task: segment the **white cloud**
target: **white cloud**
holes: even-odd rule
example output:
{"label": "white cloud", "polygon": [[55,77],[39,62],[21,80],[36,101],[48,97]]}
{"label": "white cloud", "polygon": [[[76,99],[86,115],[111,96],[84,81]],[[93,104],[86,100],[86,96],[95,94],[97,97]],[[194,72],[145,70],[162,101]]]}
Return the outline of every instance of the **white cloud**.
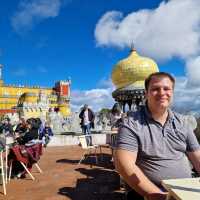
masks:
{"label": "white cloud", "polygon": [[[79,112],[81,107],[85,104],[88,104],[94,111],[98,111],[102,109],[103,108],[109,108],[111,109],[114,103],[114,99],[112,97],[112,93],[115,89],[110,80],[106,81],[111,84],[106,87],[97,89],[85,90],[81,91],[77,90],[72,91],[71,98],[71,105],[72,111],[77,112]],[[178,111],[182,113],[191,113],[195,114],[200,115],[200,87],[191,87],[188,83],[188,78],[186,77],[177,77],[176,79],[175,90],[173,107]],[[105,78],[104,81],[106,82]]]}
{"label": "white cloud", "polygon": [[199,87],[200,85],[200,56],[198,56],[198,57],[190,59],[186,62],[186,73],[189,80],[188,81],[188,86]]}
{"label": "white cloud", "polygon": [[97,86],[101,88],[106,88],[104,89],[108,88],[112,89],[114,92],[115,87],[112,82],[111,78],[107,79],[106,78],[102,78],[97,85]]}
{"label": "white cloud", "polygon": [[129,47],[132,41],[138,50],[143,54],[159,60],[168,60],[175,56],[185,59],[198,54],[200,49],[199,47],[200,31],[199,27],[200,19],[200,0],[172,0],[167,2],[162,2],[159,7],[153,10],[146,9],[133,12],[126,16],[123,16],[122,12],[112,11],[108,12],[103,15],[96,25],[95,34],[97,45],[104,46],[114,46],[122,48]]}
{"label": "white cloud", "polygon": [[53,18],[57,16],[58,16],[60,10],[61,4],[61,0],[33,0],[29,1],[21,1],[19,5],[19,9],[18,10],[11,19],[11,22],[12,26],[17,33],[23,33],[24,31],[31,30],[34,25],[48,18]]}
{"label": "white cloud", "polygon": [[178,111],[183,112],[198,113],[199,116],[200,114],[200,87],[191,87],[191,85],[187,83],[189,82],[188,78],[184,77],[178,77],[180,78],[176,78],[176,82],[174,100],[174,106]]}
{"label": "white cloud", "polygon": [[[94,111],[98,111],[102,109],[103,108],[109,108],[111,109],[114,103],[114,99],[112,97],[112,93],[115,89],[111,81],[109,80],[101,79],[103,80],[107,83],[109,83],[107,87],[97,89],[85,90],[81,91],[77,90],[72,91],[71,98],[71,105],[72,111],[77,112],[79,112],[81,107],[85,104],[88,104]],[[175,87],[174,98],[173,107],[178,111],[182,113],[188,113],[195,114],[199,116],[200,116],[200,87],[191,87],[188,83],[188,78],[186,77],[176,77],[176,82]],[[101,80],[100,83],[102,82]]]}
{"label": "white cloud", "polygon": [[198,89],[200,84],[200,37],[200,0],[171,0],[169,1],[164,1],[155,9],[146,9],[135,11],[125,16],[120,11],[111,11],[104,14],[99,20],[96,26],[95,33],[96,42],[98,46],[112,46],[122,48],[129,47],[133,41],[135,47],[141,54],[163,62],[176,58],[183,60],[185,62],[185,66],[186,77],[181,77],[177,78],[174,102],[175,107],[181,111],[192,111],[200,113],[200,89]]}
{"label": "white cloud", "polygon": [[72,91],[71,98],[71,105],[72,111],[79,111],[81,107],[85,104],[88,104],[94,111],[98,111],[102,109],[103,108],[111,108],[114,103],[114,99],[112,97],[112,88],[108,88],[106,89],[96,89],[81,91],[76,90]]}

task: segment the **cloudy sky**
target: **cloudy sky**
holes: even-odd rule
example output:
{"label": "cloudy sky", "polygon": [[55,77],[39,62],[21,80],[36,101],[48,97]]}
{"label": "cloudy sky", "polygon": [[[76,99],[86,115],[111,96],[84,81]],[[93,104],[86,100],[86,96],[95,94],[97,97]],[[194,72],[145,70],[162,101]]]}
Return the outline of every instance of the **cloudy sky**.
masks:
{"label": "cloudy sky", "polygon": [[71,106],[74,111],[79,110],[82,105],[86,103],[90,105],[96,111],[103,107],[111,107],[114,102],[111,95],[112,91],[115,89],[110,76],[114,65],[120,60],[128,56],[130,45],[133,41],[135,47],[140,55],[150,57],[158,64],[160,71],[165,71],[171,73],[176,77],[177,83],[175,90],[175,105],[177,109],[193,112],[200,111],[200,26],[200,0],[176,0],[162,1],[158,0],[150,1],[142,0],[138,1],[132,0],[51,0],[9,0],[7,1],[2,1],[0,8],[1,15],[0,20],[0,63],[4,65],[3,72],[3,78],[5,83],[10,84],[38,85],[42,86],[53,87],[56,80],[65,80],[71,77],[72,83],[71,88],[72,92],[71,101]]}

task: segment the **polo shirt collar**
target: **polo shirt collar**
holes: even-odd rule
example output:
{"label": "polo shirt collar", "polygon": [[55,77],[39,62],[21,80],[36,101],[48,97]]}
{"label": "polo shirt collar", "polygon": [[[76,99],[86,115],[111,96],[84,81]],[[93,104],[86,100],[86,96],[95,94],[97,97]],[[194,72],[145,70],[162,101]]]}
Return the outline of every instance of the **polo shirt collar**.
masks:
{"label": "polo shirt collar", "polygon": [[[147,104],[145,104],[144,109],[145,116],[146,116],[148,120],[154,120],[151,113],[148,108]],[[168,119],[166,120],[173,121],[175,118],[174,114],[170,108],[168,110]]]}

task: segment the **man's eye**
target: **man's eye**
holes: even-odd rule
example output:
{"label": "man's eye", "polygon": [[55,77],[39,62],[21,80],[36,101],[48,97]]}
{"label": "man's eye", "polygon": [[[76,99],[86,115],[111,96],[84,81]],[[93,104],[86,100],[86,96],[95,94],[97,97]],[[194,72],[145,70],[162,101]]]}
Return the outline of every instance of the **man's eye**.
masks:
{"label": "man's eye", "polygon": [[158,91],[160,89],[158,88],[152,88],[151,91]]}
{"label": "man's eye", "polygon": [[165,91],[170,91],[172,89],[170,88],[164,88]]}

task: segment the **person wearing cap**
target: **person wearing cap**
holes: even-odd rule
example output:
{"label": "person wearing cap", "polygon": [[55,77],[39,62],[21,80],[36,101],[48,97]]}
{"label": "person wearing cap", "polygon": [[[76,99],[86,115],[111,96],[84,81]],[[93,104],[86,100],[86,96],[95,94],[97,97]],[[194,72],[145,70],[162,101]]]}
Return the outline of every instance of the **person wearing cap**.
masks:
{"label": "person wearing cap", "polygon": [[115,164],[117,170],[132,190],[128,194],[127,199],[135,199],[140,200],[144,199],[151,200],[166,200],[167,194],[160,182],[165,179],[188,178],[192,178],[192,169],[190,163],[191,163],[199,175],[200,173],[200,146],[194,133],[191,124],[185,119],[183,115],[177,113],[171,110],[170,106],[172,102],[175,82],[175,79],[170,74],[163,72],[157,72],[150,75],[145,81],[145,88],[146,104],[138,110],[133,112],[125,119],[120,127],[117,140],[117,149],[115,153]]}
{"label": "person wearing cap", "polygon": [[85,135],[91,134],[91,128],[94,128],[94,122],[95,116],[93,111],[90,108],[89,109],[87,104],[85,104],[79,115],[80,120],[81,118],[81,123],[80,123],[82,130]]}

